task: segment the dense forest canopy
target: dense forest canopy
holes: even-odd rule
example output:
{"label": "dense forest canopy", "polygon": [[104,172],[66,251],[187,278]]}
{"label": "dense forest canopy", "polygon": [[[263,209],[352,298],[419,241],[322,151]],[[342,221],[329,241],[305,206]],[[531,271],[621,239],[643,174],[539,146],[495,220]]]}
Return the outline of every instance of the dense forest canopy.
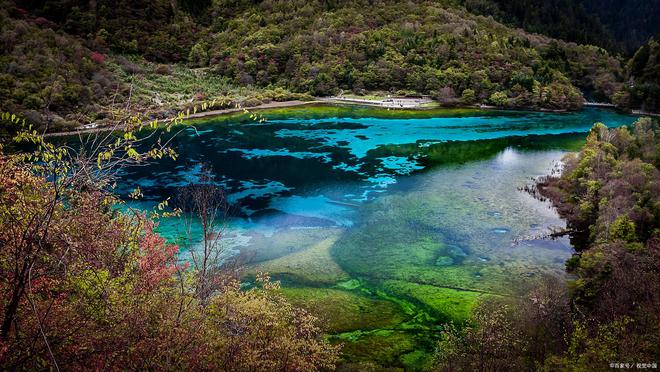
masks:
{"label": "dense forest canopy", "polygon": [[660,45],[657,40],[652,40],[641,47],[629,61],[627,65],[627,82],[623,90],[614,95],[613,101],[623,107],[640,107],[648,109],[650,111],[657,111],[660,104]]}
{"label": "dense forest canopy", "polygon": [[582,0],[582,4],[586,10],[595,14],[599,17],[601,23],[614,38],[617,47],[626,54],[632,54],[642,45],[649,41],[652,37],[656,38],[660,37],[660,1],[656,0],[628,0],[624,1],[614,0]]}
{"label": "dense forest canopy", "polygon": [[462,0],[461,3],[470,11],[476,14],[489,15],[506,24],[523,28],[528,31],[582,44],[598,45],[614,53],[622,53],[630,56],[641,46],[660,33],[660,0],[629,0],[625,1],[613,0],[608,1],[598,0],[491,0]]}
{"label": "dense forest canopy", "polygon": [[[381,91],[397,94],[429,94],[445,105],[469,105],[477,103],[515,108],[578,109],[584,99],[616,103],[622,108],[640,108],[652,111],[657,108],[654,96],[656,81],[629,69],[626,60],[590,43],[610,48],[609,32],[585,4],[568,1],[543,2],[542,7],[523,6],[523,2],[392,1],[388,0],[340,1],[179,1],[31,1],[16,3],[5,0],[2,12],[3,57],[0,61],[0,96],[8,109],[26,114],[35,122],[55,130],[104,119],[113,104],[131,99],[133,106],[155,114],[166,109],[184,109],[189,100],[221,99],[225,104],[236,100],[255,103],[303,97]],[[493,15],[506,24],[564,39],[558,40],[516,29],[472,13]],[[642,78],[645,89],[632,87],[629,81]],[[168,98],[162,94],[173,86],[182,87]],[[640,23],[638,28],[649,34],[649,26]],[[652,70],[656,59],[647,59]],[[238,94],[236,88],[248,88]]]}
{"label": "dense forest canopy", "polygon": [[470,11],[476,14],[491,16],[505,24],[522,28],[530,32],[538,33],[564,40],[585,44],[598,45],[613,52],[615,45],[614,39],[611,34],[601,22],[598,16],[591,11],[588,11],[580,1],[568,0],[534,1],[518,0],[463,0],[463,5]]}

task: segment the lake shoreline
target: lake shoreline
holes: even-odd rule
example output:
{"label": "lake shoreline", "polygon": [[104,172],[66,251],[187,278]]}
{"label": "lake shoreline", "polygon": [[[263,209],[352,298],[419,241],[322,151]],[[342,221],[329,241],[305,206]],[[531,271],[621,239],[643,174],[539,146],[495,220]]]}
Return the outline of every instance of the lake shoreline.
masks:
{"label": "lake shoreline", "polygon": [[[431,108],[421,104],[416,106],[401,107],[382,105],[378,103],[371,104],[360,101],[348,100],[339,100],[334,97],[315,97],[315,99],[308,101],[293,100],[289,101],[275,101],[251,107],[239,107],[229,108],[199,112],[186,116],[184,120],[198,119],[216,117],[246,111],[257,111],[269,109],[295,107],[316,104],[358,106],[363,106],[379,108],[387,110],[407,110],[420,111],[429,109]],[[573,111],[564,109],[556,110],[540,108],[520,107],[500,107],[481,104],[475,105],[448,107],[442,106],[432,108],[444,108],[448,109],[457,108],[468,108],[480,110],[519,111],[523,111],[553,113],[569,113]],[[121,127],[101,126],[92,128],[83,128],[71,131],[45,133],[44,137],[61,137],[75,135],[96,133],[122,129]],[[658,116],[658,113],[649,113],[645,112],[641,114],[633,112],[633,114],[642,115]],[[618,111],[618,109],[607,107],[607,109]],[[590,107],[588,104],[584,107]]]}
{"label": "lake shoreline", "polygon": [[[184,120],[205,118],[225,115],[244,111],[245,110],[260,110],[276,108],[283,108],[301,106],[318,103],[322,103],[322,101],[314,100],[309,101],[279,101],[267,103],[252,107],[239,108],[239,107],[214,110],[199,112],[186,116]],[[104,126],[86,129],[78,129],[73,131],[59,132],[50,132],[43,135],[46,137],[57,137],[81,134],[88,134],[121,129],[121,127],[116,128],[108,126]]]}

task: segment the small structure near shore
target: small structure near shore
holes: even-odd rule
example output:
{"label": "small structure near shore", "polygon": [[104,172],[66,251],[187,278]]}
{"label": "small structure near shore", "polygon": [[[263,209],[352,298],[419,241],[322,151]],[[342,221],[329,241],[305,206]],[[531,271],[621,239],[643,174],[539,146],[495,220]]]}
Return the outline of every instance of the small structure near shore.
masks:
{"label": "small structure near shore", "polygon": [[615,105],[611,103],[593,102],[585,101],[583,105],[587,107],[602,107],[613,108],[617,107]]}
{"label": "small structure near shore", "polygon": [[368,105],[389,108],[415,108],[425,104],[431,103],[433,101],[430,96],[417,96],[395,97],[387,97],[379,100],[373,99],[364,99],[349,97],[337,96],[339,97],[330,97],[324,100],[329,101]]}

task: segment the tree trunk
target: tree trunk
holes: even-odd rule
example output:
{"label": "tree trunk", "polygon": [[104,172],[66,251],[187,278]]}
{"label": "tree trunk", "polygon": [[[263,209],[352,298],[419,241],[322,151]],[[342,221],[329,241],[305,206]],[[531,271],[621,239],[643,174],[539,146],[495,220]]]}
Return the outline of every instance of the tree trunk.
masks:
{"label": "tree trunk", "polygon": [[13,290],[12,297],[5,309],[3,321],[0,330],[0,335],[2,339],[6,339],[10,331],[12,322],[13,322],[22,296],[25,288],[23,281],[21,279],[18,286]]}

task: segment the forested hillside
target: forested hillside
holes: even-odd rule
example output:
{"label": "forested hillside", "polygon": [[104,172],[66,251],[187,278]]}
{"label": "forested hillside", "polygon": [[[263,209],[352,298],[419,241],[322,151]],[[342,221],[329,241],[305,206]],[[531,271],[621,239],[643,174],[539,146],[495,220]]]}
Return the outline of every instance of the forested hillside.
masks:
{"label": "forested hillside", "polygon": [[467,0],[460,0],[467,10],[476,14],[489,15],[508,25],[523,28],[528,31],[582,44],[590,44],[600,46],[612,52],[631,55],[651,38],[658,35],[660,31],[660,0],[630,0],[626,1],[614,0]]}
{"label": "forested hillside", "polygon": [[635,52],[637,48],[646,43],[651,37],[660,38],[660,0],[628,0],[624,1],[616,0],[580,0],[587,11],[593,13],[599,17],[600,21],[614,38],[617,47],[624,53],[631,54]]}
{"label": "forested hillside", "polygon": [[599,46],[612,51],[617,47],[613,36],[602,23],[599,18],[593,11],[589,11],[583,6],[582,1],[566,0],[462,0],[461,2],[469,12],[481,15],[490,16],[507,25],[523,28],[527,31],[541,34],[568,41],[584,44],[590,44]]}
{"label": "forested hillside", "polygon": [[[0,60],[0,97],[9,110],[25,113],[32,121],[59,131],[83,123],[101,121],[119,104],[154,115],[173,109],[184,109],[194,102],[215,100],[213,107],[222,107],[238,100],[253,105],[264,101],[332,95],[342,92],[364,93],[378,91],[400,94],[429,94],[446,105],[492,104],[500,107],[568,110],[580,108],[585,96],[596,101],[608,101],[622,89],[626,76],[625,61],[596,46],[580,45],[514,29],[486,17],[474,15],[455,1],[412,1],[403,3],[389,0],[333,1],[289,1],[273,0],[246,2],[229,0],[207,1],[97,1],[4,2],[1,13],[3,56]],[[566,1],[566,10],[575,9],[574,18],[564,18],[562,12],[548,14],[553,17],[583,24],[584,29],[565,24],[554,25],[541,16],[532,23],[545,25],[532,31],[544,32],[552,28],[577,31],[580,35],[555,34],[570,40],[598,43],[605,31],[581,6],[572,7]],[[502,12],[505,21],[516,12],[513,3]],[[639,105],[639,100],[618,100],[623,107]],[[471,1],[465,7],[476,12],[479,8]],[[565,2],[553,2],[546,7],[557,8]]]}
{"label": "forested hillside", "polygon": [[660,108],[660,44],[655,40],[651,40],[650,42],[642,46],[628,63],[627,68],[627,83],[622,90],[614,96],[614,102],[623,107],[639,107],[644,110],[651,112],[657,112]]}

